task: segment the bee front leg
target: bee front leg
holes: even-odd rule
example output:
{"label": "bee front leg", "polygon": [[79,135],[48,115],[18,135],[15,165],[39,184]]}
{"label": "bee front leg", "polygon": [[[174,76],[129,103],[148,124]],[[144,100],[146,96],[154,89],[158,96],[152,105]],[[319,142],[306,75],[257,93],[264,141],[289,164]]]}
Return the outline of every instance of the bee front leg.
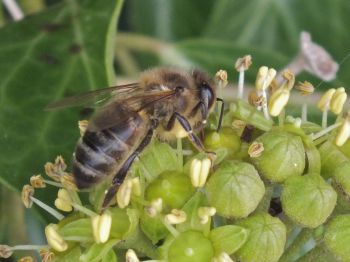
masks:
{"label": "bee front leg", "polygon": [[221,102],[221,106],[220,111],[218,124],[217,129],[216,131],[219,132],[221,128],[222,124],[224,109],[225,106],[224,101],[222,98],[216,98],[216,101],[220,101]]}
{"label": "bee front leg", "polygon": [[158,125],[158,121],[154,120],[152,120],[151,128],[149,130],[139,145],[136,149],[129,157],[124,163],[112,180],[112,184],[111,186],[108,190],[105,196],[102,206],[102,210],[106,209],[110,204],[110,203],[115,196],[120,186],[124,181],[127,174],[132,164],[135,159],[144,149],[150,142],[152,139],[154,131]]}
{"label": "bee front leg", "polygon": [[209,151],[205,148],[198,136],[194,134],[190,124],[186,118],[180,114],[176,112],[171,116],[171,117],[167,125],[167,129],[170,130],[174,127],[175,121],[178,120],[181,125],[188,135],[188,137],[191,142],[196,148],[198,151],[207,153],[211,159],[215,157],[215,152]]}

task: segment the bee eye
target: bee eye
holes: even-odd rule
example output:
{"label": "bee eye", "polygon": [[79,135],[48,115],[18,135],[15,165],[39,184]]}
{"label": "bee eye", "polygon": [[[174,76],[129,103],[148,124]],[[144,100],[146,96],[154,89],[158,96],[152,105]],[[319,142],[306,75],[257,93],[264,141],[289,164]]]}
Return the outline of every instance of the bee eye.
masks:
{"label": "bee eye", "polygon": [[184,91],[184,87],[182,86],[176,86],[175,91],[176,89],[176,92],[180,93]]}
{"label": "bee eye", "polygon": [[202,82],[201,89],[201,95],[202,99],[207,101],[208,102],[208,106],[211,107],[211,106],[214,102],[214,96],[215,96],[212,89],[206,82]]}

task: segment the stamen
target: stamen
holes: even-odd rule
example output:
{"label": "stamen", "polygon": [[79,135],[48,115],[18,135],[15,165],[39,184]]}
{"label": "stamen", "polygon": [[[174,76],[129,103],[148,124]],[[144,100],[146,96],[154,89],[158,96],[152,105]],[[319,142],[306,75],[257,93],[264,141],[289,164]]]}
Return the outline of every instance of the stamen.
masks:
{"label": "stamen", "polygon": [[25,185],[22,190],[22,194],[21,195],[22,201],[26,208],[31,208],[32,204],[35,203],[57,219],[60,220],[64,218],[65,217],[54,209],[34,197],[34,189],[33,187],[29,185]]}
{"label": "stamen", "polygon": [[[300,82],[296,85],[296,89],[299,90],[300,94],[303,96],[312,95],[315,89],[313,85],[309,82],[307,81],[303,81],[305,82]],[[307,107],[308,107],[306,102],[303,102],[302,109],[301,117],[303,122],[307,122]]]}
{"label": "stamen", "polygon": [[97,214],[91,210],[87,208],[86,208],[83,206],[73,202],[71,204],[75,210],[77,210],[81,212],[90,217],[96,216]]}
{"label": "stamen", "polygon": [[326,92],[324,94],[321,98],[317,104],[317,107],[323,112],[322,117],[322,128],[326,128],[327,127],[327,123],[329,106],[331,100],[336,90],[333,88],[331,89],[330,89]]}
{"label": "stamen", "polygon": [[330,104],[330,109],[334,114],[339,115],[342,111],[347,98],[347,95],[344,88],[342,87],[341,87],[337,89],[336,90],[334,94],[331,99]]}
{"label": "stamen", "polygon": [[208,177],[211,165],[211,160],[208,158],[206,158],[202,160],[197,159],[193,159],[191,164],[190,171],[190,176],[192,184],[195,187],[202,187],[205,185],[207,178]]}
{"label": "stamen", "polygon": [[170,214],[165,215],[165,216],[164,220],[169,224],[179,224],[185,222],[187,218],[187,216],[185,212],[181,210],[176,209],[172,209]]}
{"label": "stamen", "polygon": [[131,179],[126,179],[122,184],[118,190],[117,195],[117,200],[118,206],[122,209],[129,205],[131,199],[132,187],[132,183]]}
{"label": "stamen", "polygon": [[55,201],[54,203],[57,209],[67,212],[69,212],[73,210],[72,204],[71,206],[72,201],[68,192],[66,189],[61,189],[59,190],[58,191],[58,196]]}
{"label": "stamen", "polygon": [[208,219],[216,214],[216,209],[213,207],[200,207],[197,212],[200,219],[200,223],[203,224],[205,224],[210,220]]}
{"label": "stamen", "polygon": [[40,207],[56,218],[57,220],[61,220],[65,217],[63,215],[54,209],[42,202],[40,200],[33,197],[31,197],[31,200]]}
{"label": "stamen", "polygon": [[61,236],[58,232],[58,225],[54,224],[49,224],[49,225],[45,227],[45,233],[48,244],[55,250],[59,252],[63,252],[67,250],[68,249],[68,245]]}
{"label": "stamen", "polygon": [[110,211],[106,211],[102,214],[91,217],[92,228],[94,239],[97,244],[104,243],[108,241],[110,233],[112,222],[112,217]]}
{"label": "stamen", "polygon": [[280,114],[287,104],[289,100],[290,95],[290,91],[288,89],[284,88],[282,89],[278,89],[275,93],[274,92],[270,98],[268,107],[270,115],[275,116],[281,115]]}
{"label": "stamen", "polygon": [[67,189],[68,189],[72,191],[76,191],[78,190],[76,185],[75,180],[73,176],[67,173],[65,173],[61,176],[60,177],[60,181],[63,186]]}
{"label": "stamen", "polygon": [[266,89],[271,83],[275,77],[276,75],[276,70],[272,68],[268,69],[266,66],[262,66],[259,70],[255,84],[256,88],[258,91],[258,96],[262,95],[264,102],[262,105],[262,107],[265,118],[269,120],[270,118],[268,111],[267,104],[267,98]]}
{"label": "stamen", "polygon": [[331,131],[339,127],[342,123],[340,122],[338,123],[336,123],[322,130],[317,133],[312,135],[312,140],[315,140],[325,135]]}
{"label": "stamen", "polygon": [[125,256],[126,260],[126,262],[140,262],[140,261],[137,256],[134,250],[130,249],[128,249]]}
{"label": "stamen", "polygon": [[33,186],[35,188],[45,188],[46,186],[45,182],[41,175],[39,174],[40,175],[31,176],[30,181],[31,186]]}
{"label": "stamen", "polygon": [[242,99],[243,98],[244,90],[244,71],[248,69],[252,63],[252,59],[250,55],[247,55],[241,58],[238,58],[235,64],[235,69],[239,72],[238,89],[237,97],[238,99]]}
{"label": "stamen", "polygon": [[78,121],[78,125],[81,137],[84,135],[88,126],[88,123],[90,123],[86,120],[80,120],[82,121]]}
{"label": "stamen", "polygon": [[145,210],[147,214],[151,217],[155,217],[159,214],[161,213],[163,205],[163,200],[161,198],[157,198],[151,202],[149,206],[145,207]]}
{"label": "stamen", "polygon": [[264,148],[263,143],[254,141],[249,147],[248,149],[248,153],[251,158],[255,158],[261,156],[261,155],[264,150]]}
{"label": "stamen", "polygon": [[140,179],[139,177],[135,177],[131,179],[132,185],[132,194],[136,196],[141,196],[142,192],[141,183],[140,184]]}

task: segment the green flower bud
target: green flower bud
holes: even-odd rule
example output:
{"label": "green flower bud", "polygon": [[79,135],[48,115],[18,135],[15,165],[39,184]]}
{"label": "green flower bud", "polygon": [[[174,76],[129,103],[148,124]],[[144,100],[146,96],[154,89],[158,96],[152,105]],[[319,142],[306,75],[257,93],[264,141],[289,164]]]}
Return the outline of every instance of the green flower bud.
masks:
{"label": "green flower bud", "polygon": [[208,205],[206,199],[206,197],[204,193],[200,191],[197,191],[186,203],[182,208],[183,211],[187,214],[187,218],[185,222],[178,225],[177,226],[177,230],[184,232],[185,231],[191,230],[195,230],[205,232],[209,232],[210,228],[210,222],[209,218],[207,223],[202,224],[201,218],[198,211],[201,208]]}
{"label": "green flower bud", "polygon": [[312,174],[307,174],[303,176],[299,176],[288,178],[284,184],[281,196],[281,200],[284,213],[294,221],[306,227],[315,228],[324,223],[333,211],[336,204],[337,195],[334,189],[328,184],[324,180],[320,175],[314,173]]}
{"label": "green flower bud", "polygon": [[282,131],[270,131],[257,138],[256,141],[262,143],[264,147],[264,150],[260,156],[255,158],[251,158],[252,162],[263,177],[272,181],[273,182],[282,182],[291,176],[297,176],[303,173],[305,166],[305,152],[301,137]]}
{"label": "green flower bud", "polygon": [[142,230],[145,234],[152,242],[154,244],[158,242],[159,240],[163,239],[170,234],[168,230],[164,225],[160,217],[158,216],[154,217],[150,217],[146,212],[143,212],[140,218],[140,225]]}
{"label": "green flower bud", "polygon": [[341,215],[332,219],[328,225],[327,225],[325,234],[324,238],[324,242],[328,250],[336,257],[341,261],[350,261],[350,244],[349,246],[350,240],[350,215]]}
{"label": "green flower bud", "polygon": [[181,208],[191,196],[195,190],[191,183],[190,178],[184,174],[176,171],[167,171],[158,176],[146,189],[145,198],[150,201],[159,198],[163,199],[163,204],[164,208],[169,210],[173,208]]}
{"label": "green flower bud", "polygon": [[215,228],[211,231],[209,237],[214,246],[215,254],[218,255],[223,252],[224,252],[230,255],[239,249],[247,240],[249,231],[243,227],[232,225],[228,225]]}
{"label": "green flower bud", "polygon": [[307,173],[315,173],[320,174],[321,170],[321,157],[319,152],[316,147],[312,144],[307,145],[309,146],[305,146],[305,152],[307,160]]}
{"label": "green flower bud", "polygon": [[239,136],[235,133],[233,129],[228,127],[223,127],[220,131],[219,133],[215,131],[212,131],[206,134],[204,141],[204,144],[206,148],[212,150],[216,150],[220,148],[224,148],[228,150],[229,155],[234,155],[237,151],[241,150],[240,149],[241,142]]}
{"label": "green flower bud", "polygon": [[167,253],[167,257],[169,262],[192,262],[196,261],[205,262],[210,262],[214,255],[214,249],[212,244],[209,239],[204,236],[201,232],[193,231],[188,231],[181,233],[174,239],[170,245]]}
{"label": "green flower bud", "polygon": [[115,207],[108,209],[111,214],[112,220],[112,222],[110,234],[110,238],[120,239],[124,239],[135,232],[137,226],[139,221],[139,217],[138,213],[139,212],[134,209],[122,209]]}
{"label": "green flower bud", "polygon": [[83,241],[81,240],[88,241],[93,241],[93,237],[91,223],[91,219],[89,218],[81,218],[65,224],[59,229],[59,232],[64,239],[72,241]]}
{"label": "green flower bud", "polygon": [[235,253],[239,260],[239,261],[246,262],[256,261],[263,262],[272,262],[277,261],[281,256],[283,252],[286,241],[286,228],[284,224],[277,218],[273,217],[268,214],[258,214],[245,219],[239,223],[239,225],[249,230],[248,238],[245,244]]}
{"label": "green flower bud", "polygon": [[337,189],[339,189],[341,193],[342,193],[347,197],[345,198],[350,199],[350,161],[349,161],[342,163],[340,166],[335,169],[333,177],[332,176],[333,180],[332,180],[335,185]]}
{"label": "green flower bud", "polygon": [[206,189],[210,205],[216,208],[218,214],[225,217],[231,217],[240,218],[248,216],[252,212],[253,212],[259,203],[263,196],[265,191],[264,183],[263,183],[254,167],[250,164],[236,161],[228,161],[222,163],[215,173],[212,175],[207,183]]}
{"label": "green flower bud", "polygon": [[175,151],[168,143],[164,143],[156,141],[151,146],[147,147],[143,153],[140,158],[141,163],[137,163],[137,162],[133,165],[133,169],[139,169],[142,176],[146,178],[147,182],[153,181],[156,177],[166,170],[174,170],[172,171],[178,170],[179,165],[178,164],[178,159]]}
{"label": "green flower bud", "polygon": [[315,123],[311,122],[306,121],[308,122],[302,122],[301,124],[301,128],[305,133],[306,134],[316,133],[320,131],[322,128],[321,126]]}
{"label": "green flower bud", "polygon": [[321,157],[321,175],[326,179],[327,179],[333,176],[335,171],[337,167],[341,166],[343,163],[348,161],[348,158],[340,151],[338,147],[331,142],[329,141],[324,142],[319,148],[320,155]]}
{"label": "green flower bud", "polygon": [[350,139],[349,139],[340,147],[337,148],[347,157],[350,158]]}

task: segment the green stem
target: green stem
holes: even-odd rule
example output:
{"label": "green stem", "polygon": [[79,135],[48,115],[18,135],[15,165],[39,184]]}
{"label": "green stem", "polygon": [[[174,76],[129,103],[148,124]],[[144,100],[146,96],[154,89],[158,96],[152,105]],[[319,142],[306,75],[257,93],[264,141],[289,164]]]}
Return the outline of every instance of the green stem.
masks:
{"label": "green stem", "polygon": [[239,73],[238,87],[237,98],[239,99],[243,99],[244,91],[244,66],[241,66]]}
{"label": "green stem", "polygon": [[183,155],[182,140],[181,138],[177,138],[177,153],[179,168],[180,171],[183,171]]}
{"label": "green stem", "polygon": [[285,114],[285,109],[282,109],[281,113],[278,115],[279,128],[280,127],[284,126]]}
{"label": "green stem", "polygon": [[36,204],[42,208],[57,219],[57,220],[61,220],[65,217],[63,215],[54,209],[44,203],[38,199],[37,199],[33,197],[31,197],[31,200]]}
{"label": "green stem", "polygon": [[135,60],[128,50],[126,48],[120,47],[116,47],[115,50],[115,55],[118,62],[121,66],[121,68],[123,68],[124,73],[125,73],[132,76],[137,75],[140,70]]}
{"label": "green stem", "polygon": [[13,251],[24,250],[35,250],[46,249],[50,247],[47,245],[17,245],[12,247],[9,249]]}
{"label": "green stem", "polygon": [[141,35],[126,33],[118,33],[118,36],[115,43],[129,49],[133,49],[139,51],[143,51],[155,53],[159,55],[161,55],[164,50],[165,49],[169,48],[169,44],[165,43],[153,38]]}
{"label": "green stem", "polygon": [[308,252],[298,259],[298,262],[302,262],[319,261],[319,262],[324,261],[338,261],[333,255],[326,250],[326,248],[321,245],[318,245],[312,249]]}
{"label": "green stem", "polygon": [[161,218],[161,220],[164,225],[172,235],[176,238],[179,234],[179,232],[170,224],[166,222],[164,218]]}
{"label": "green stem", "polygon": [[307,122],[307,103],[304,103],[302,106],[302,111],[301,118],[303,122]]}
{"label": "green stem", "polygon": [[327,109],[323,111],[322,116],[322,128],[325,128],[323,129],[327,128],[328,113],[328,110]]}
{"label": "green stem", "polygon": [[266,185],[265,193],[263,199],[261,200],[259,205],[254,212],[255,213],[264,212],[268,212],[268,208],[269,209],[272,196],[273,192],[273,186],[270,185]]}
{"label": "green stem", "polygon": [[313,230],[304,228],[301,231],[293,242],[285,251],[283,255],[280,259],[279,262],[286,262],[295,261],[298,257],[300,255],[300,251],[303,246],[312,238]]}
{"label": "green stem", "polygon": [[60,183],[49,180],[44,180],[46,179],[43,180],[46,184],[61,188],[63,188],[63,185]]}
{"label": "green stem", "polygon": [[336,123],[320,131],[312,136],[312,139],[315,140],[323,136],[328,133],[334,129],[338,127],[343,123],[339,122],[337,123]]}
{"label": "green stem", "polygon": [[89,209],[84,207],[80,205],[75,203],[71,203],[71,204],[74,208],[75,209],[85,214],[90,217],[92,217],[98,215],[98,214]]}

